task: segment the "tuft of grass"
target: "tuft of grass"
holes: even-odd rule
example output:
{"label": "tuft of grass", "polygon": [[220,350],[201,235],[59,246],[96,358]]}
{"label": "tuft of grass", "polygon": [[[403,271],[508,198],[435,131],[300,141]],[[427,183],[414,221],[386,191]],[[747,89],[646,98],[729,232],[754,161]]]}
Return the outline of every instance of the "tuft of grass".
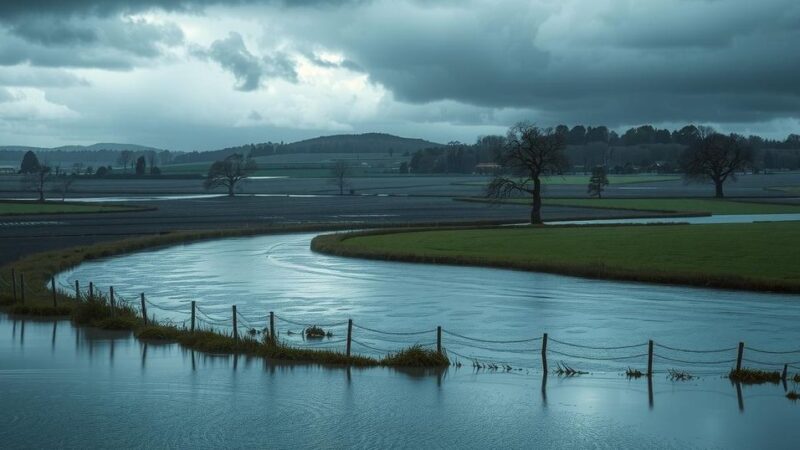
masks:
{"label": "tuft of grass", "polygon": [[743,368],[738,370],[734,369],[729,372],[728,377],[731,381],[738,382],[744,384],[749,384],[780,383],[782,375],[779,371],[770,371],[757,369]]}
{"label": "tuft of grass", "polygon": [[434,350],[425,348],[419,345],[414,345],[396,353],[390,354],[381,360],[381,364],[388,366],[411,367],[446,367],[450,365],[449,359],[445,352],[439,353]]}
{"label": "tuft of grass", "polygon": [[122,316],[106,317],[92,322],[92,326],[106,330],[135,330],[140,325],[141,321],[138,317],[126,315],[120,315]]}
{"label": "tuft of grass", "polygon": [[26,315],[46,317],[59,317],[70,314],[72,310],[72,305],[63,305],[53,306],[52,304],[30,303],[16,303],[11,305],[8,310],[9,313],[19,315]]}
{"label": "tuft of grass", "polygon": [[797,392],[793,390],[787,393],[786,396],[789,400],[795,401],[800,400],[800,393]]}
{"label": "tuft of grass", "polygon": [[793,376],[792,381],[795,383],[800,383],[800,373],[798,373]]}
{"label": "tuft of grass", "polygon": [[691,375],[689,372],[681,370],[675,369],[668,369],[668,373],[667,378],[673,381],[689,381],[695,378],[695,376]]}
{"label": "tuft of grass", "polygon": [[[314,325],[304,330],[305,337],[311,339],[320,339],[326,337],[326,332],[320,327]],[[329,334],[332,336],[332,333]]]}
{"label": "tuft of grass", "polygon": [[181,331],[175,325],[162,325],[154,324],[140,327],[136,329],[135,334],[139,339],[152,340],[156,340],[177,341],[181,335]]}
{"label": "tuft of grass", "polygon": [[625,373],[628,378],[638,379],[644,376],[644,373],[638,369],[635,369],[628,367]]}

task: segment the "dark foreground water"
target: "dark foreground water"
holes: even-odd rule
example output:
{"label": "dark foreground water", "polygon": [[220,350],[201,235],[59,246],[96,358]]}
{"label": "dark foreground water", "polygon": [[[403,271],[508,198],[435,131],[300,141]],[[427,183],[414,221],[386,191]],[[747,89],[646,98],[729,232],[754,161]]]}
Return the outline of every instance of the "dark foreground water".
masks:
{"label": "dark foreground water", "polygon": [[736,388],[726,380],[711,376],[688,382],[671,382],[660,376],[653,377],[652,400],[645,379],[629,380],[614,374],[584,376],[566,379],[550,376],[544,389],[540,374],[474,372],[471,368],[451,369],[438,374],[406,373],[388,369],[351,370],[313,366],[275,366],[262,360],[204,355],[169,345],[144,344],[125,334],[72,327],[71,323],[24,320],[0,316],[0,448],[111,447],[116,448],[197,447],[345,448],[349,447],[466,448],[767,448],[798,448],[800,406],[785,399],[782,385]]}

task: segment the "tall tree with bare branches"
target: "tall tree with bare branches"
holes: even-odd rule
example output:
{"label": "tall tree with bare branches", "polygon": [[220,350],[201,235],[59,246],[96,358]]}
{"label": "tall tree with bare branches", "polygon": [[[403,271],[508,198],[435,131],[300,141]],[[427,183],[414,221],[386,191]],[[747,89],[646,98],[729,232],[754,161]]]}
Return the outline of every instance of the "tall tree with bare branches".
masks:
{"label": "tall tree with bare branches", "polygon": [[517,194],[528,194],[532,199],[530,219],[532,224],[541,224],[541,177],[545,175],[562,173],[568,166],[568,160],[565,154],[566,144],[566,136],[549,128],[541,128],[526,122],[521,122],[511,127],[507,133],[505,144],[496,156],[496,162],[502,167],[501,172],[489,183],[486,194],[488,198],[501,199]]}
{"label": "tall tree with bare branches", "polygon": [[349,184],[349,179],[351,175],[351,171],[349,163],[344,160],[336,160],[331,168],[331,175],[332,177],[331,182],[337,186],[339,190],[339,195],[344,195],[344,190]]}
{"label": "tall tree with bare branches", "polygon": [[709,128],[702,128],[699,136],[682,154],[679,162],[687,180],[706,180],[710,178],[715,186],[715,197],[720,198],[724,197],[723,186],[726,180],[731,179],[735,181],[735,173],[753,165],[754,153],[752,148],[744,137],[735,134],[725,135],[715,132]]}
{"label": "tall tree with bare branches", "polygon": [[237,153],[229,156],[223,160],[214,162],[209,169],[204,185],[205,189],[212,189],[221,186],[227,187],[229,197],[235,196],[235,187],[241,181],[249,177],[257,168],[255,161],[249,157]]}

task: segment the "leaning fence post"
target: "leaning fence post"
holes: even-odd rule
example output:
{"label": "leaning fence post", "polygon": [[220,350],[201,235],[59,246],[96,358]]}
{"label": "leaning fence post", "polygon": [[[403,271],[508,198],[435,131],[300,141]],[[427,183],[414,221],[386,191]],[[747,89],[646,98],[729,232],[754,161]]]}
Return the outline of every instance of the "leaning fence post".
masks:
{"label": "leaning fence post", "polygon": [[89,301],[93,301],[94,299],[94,287],[93,282],[90,281],[89,284]]}
{"label": "leaning fence post", "polygon": [[80,291],[79,280],[76,279],[75,282],[75,295],[76,301],[80,301],[81,297],[80,296]]}
{"label": "leaning fence post", "polygon": [[191,332],[195,332],[196,310],[196,301],[191,301]]}
{"label": "leaning fence post", "polygon": [[238,329],[237,322],[236,305],[232,305],[232,314],[233,334],[234,340],[238,342]]}
{"label": "leaning fence post", "polygon": [[269,315],[269,320],[270,338],[274,341],[276,340],[275,327],[274,316],[274,312],[270,310]]}
{"label": "leaning fence post", "polygon": [[51,276],[51,286],[53,302],[53,307],[57,307],[57,293],[56,288],[55,281],[54,277]]}
{"label": "leaning fence post", "polygon": [[442,353],[442,345],[441,347],[442,339],[442,330],[441,326],[437,326],[437,353],[440,354]]}
{"label": "leaning fence post", "polygon": [[16,277],[16,273],[14,268],[11,269],[12,293],[14,301],[15,303],[17,299]]}
{"label": "leaning fence post", "polygon": [[146,307],[145,294],[141,292],[140,296],[141,300],[141,307],[144,324],[144,325],[148,325],[148,320]]}
{"label": "leaning fence post", "polygon": [[784,366],[782,374],[782,381],[784,381],[784,383],[787,379],[788,371],[788,364],[784,364]]}
{"label": "leaning fence post", "polygon": [[653,373],[653,355],[654,343],[652,339],[648,341],[648,360],[647,377],[651,377]]}
{"label": "leaning fence post", "polygon": [[547,352],[548,334],[544,332],[542,339],[542,345],[541,352],[543,371],[545,375],[545,377],[548,371],[547,356]]}
{"label": "leaning fence post", "polygon": [[20,283],[21,301],[24,305],[25,301],[25,288],[24,273],[20,273]]}
{"label": "leaning fence post", "polygon": [[738,346],[738,352],[736,365],[736,369],[737,371],[741,370],[744,348],[744,343],[740,342]]}
{"label": "leaning fence post", "polygon": [[350,357],[351,353],[351,349],[352,327],[353,323],[352,319],[348,319],[347,339],[346,342],[346,357]]}

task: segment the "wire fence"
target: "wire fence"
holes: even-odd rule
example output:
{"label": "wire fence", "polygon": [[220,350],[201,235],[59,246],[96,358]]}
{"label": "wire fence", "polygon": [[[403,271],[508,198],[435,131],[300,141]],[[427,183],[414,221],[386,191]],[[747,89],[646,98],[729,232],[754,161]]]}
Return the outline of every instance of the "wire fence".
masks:
{"label": "wire fence", "polygon": [[[571,342],[543,334],[538,336],[500,338],[473,336],[441,327],[418,329],[383,330],[347,319],[335,320],[323,316],[318,320],[269,312],[239,310],[236,306],[202,305],[198,301],[160,302],[144,295],[126,296],[111,288],[103,292],[91,283],[84,285],[76,281],[74,285],[58,281],[58,293],[82,300],[97,298],[128,308],[143,318],[194,330],[208,330],[236,336],[277,339],[285,345],[301,348],[325,349],[349,354],[377,357],[393,354],[413,346],[448,353],[452,364],[503,370],[540,370],[548,368],[548,362],[598,372],[625,371],[629,368],[646,369],[646,374],[661,373],[670,370],[685,370],[694,373],[727,373],[732,369],[747,367],[778,371],[800,370],[800,349],[767,349],[746,346],[741,342],[736,346],[717,348],[686,348],[653,341],[604,346],[595,343]],[[0,285],[5,292],[15,287],[17,296],[23,292],[35,294],[34,290],[18,283],[14,277],[9,281],[0,277]]]}

